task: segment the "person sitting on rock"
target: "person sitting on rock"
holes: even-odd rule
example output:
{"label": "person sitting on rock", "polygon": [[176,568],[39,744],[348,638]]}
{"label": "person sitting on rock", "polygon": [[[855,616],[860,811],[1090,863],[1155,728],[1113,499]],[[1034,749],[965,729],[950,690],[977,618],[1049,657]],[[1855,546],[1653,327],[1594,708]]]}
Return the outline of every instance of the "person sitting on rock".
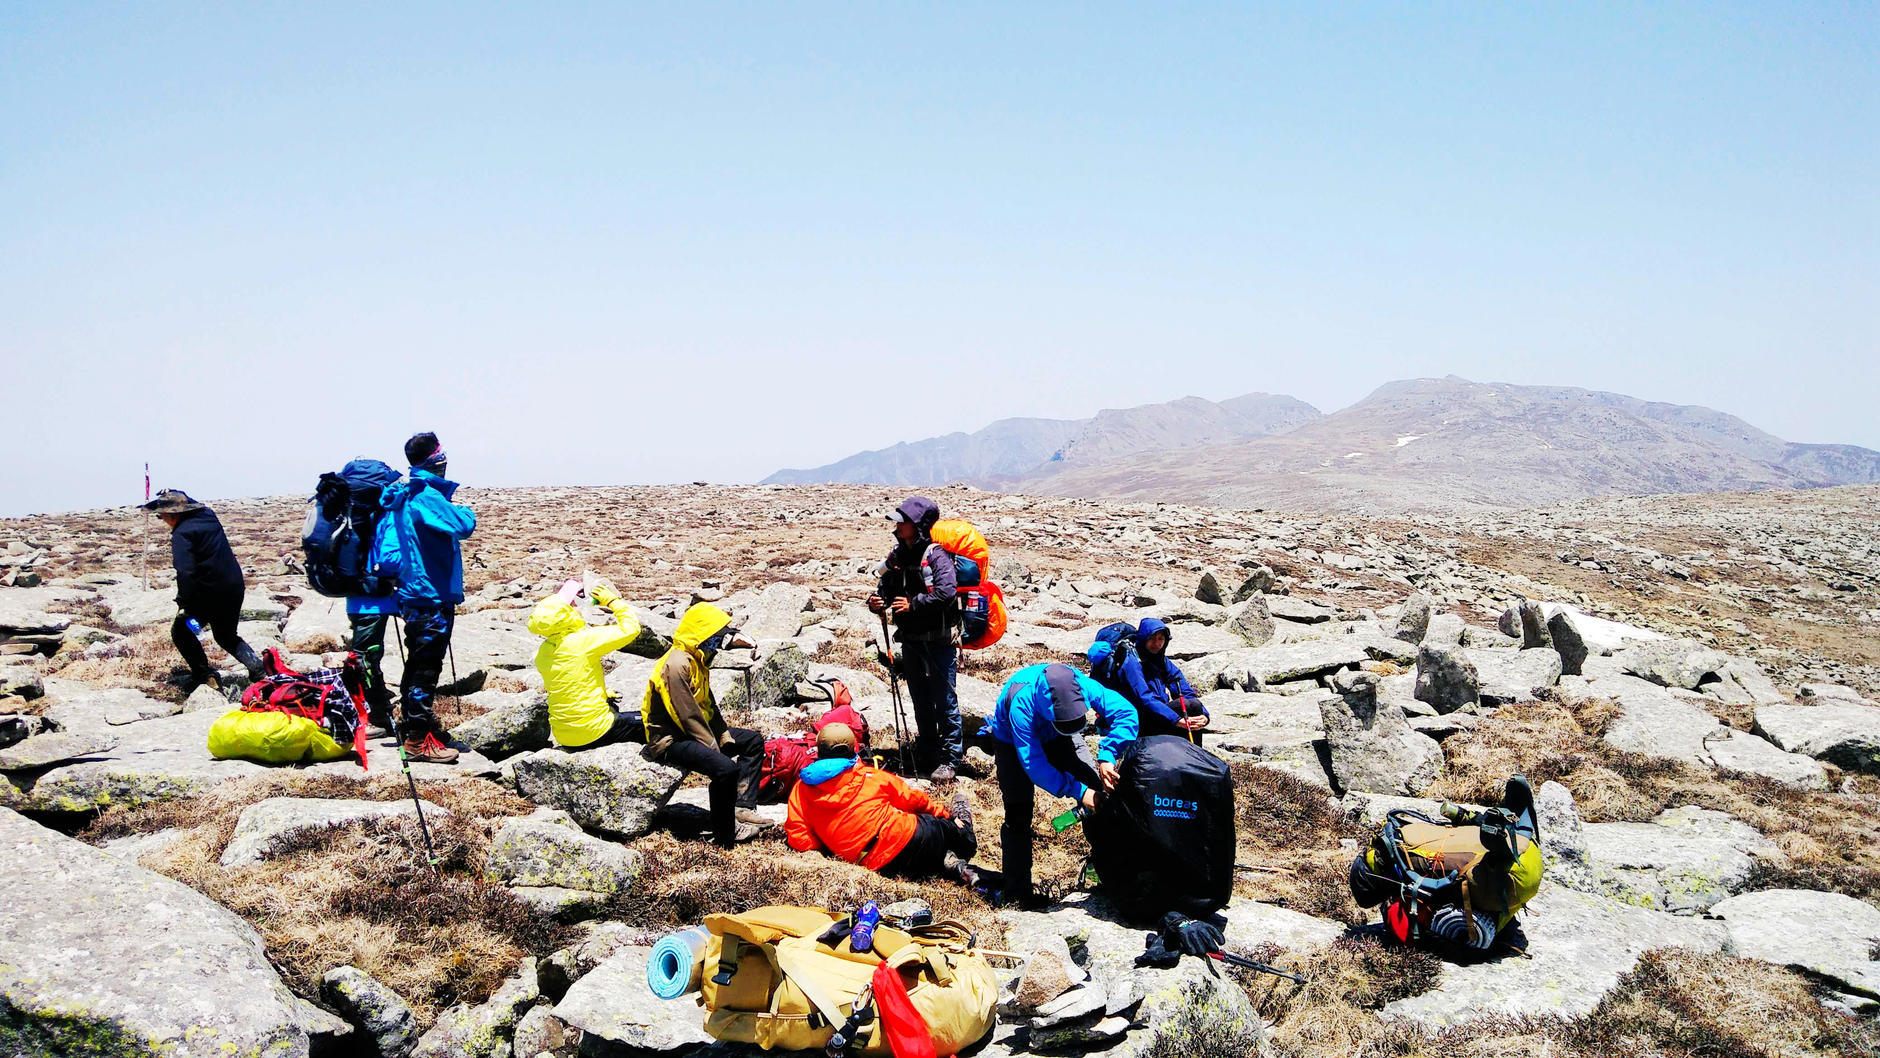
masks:
{"label": "person sitting on rock", "polygon": [[669,649],[649,677],[642,705],[642,721],[648,745],[645,755],[652,760],[709,777],[710,812],[715,843],[727,848],[752,838],[767,821],[756,813],[757,788],[764,752],[764,737],[752,730],[729,727],[719,713],[710,688],[709,668],[712,655],[723,646],[754,647],[733,628],[728,613],[708,603],[697,603],[683,614]]}
{"label": "person sitting on rock", "polygon": [[612,612],[616,620],[613,626],[590,626],[574,603],[583,593],[582,581],[570,578],[555,595],[544,598],[536,606],[528,619],[528,631],[545,639],[535,655],[535,666],[545,681],[550,729],[556,744],[566,749],[593,747],[621,742],[644,741],[644,730],[638,715],[618,712],[606,691],[601,659],[638,639],[642,629],[627,603],[605,582],[595,584],[590,595],[597,605]]}
{"label": "person sitting on rock", "polygon": [[[1119,777],[1116,761],[1136,742],[1139,721],[1136,709],[1124,697],[1061,663],[1026,666],[1011,676],[1002,689],[986,729],[996,743],[995,768],[1004,808],[1001,836],[1003,904],[1024,906],[1033,903],[1032,876],[1034,785],[1055,796],[1072,798],[1085,812],[1097,808],[1097,789],[1113,790]],[[1097,711],[1102,736],[1097,764],[1092,766],[1082,736],[1090,709]]]}
{"label": "person sitting on rock", "polygon": [[1137,708],[1140,723],[1139,737],[1166,734],[1181,736],[1198,745],[1209,722],[1209,715],[1198,694],[1177,665],[1165,655],[1172,635],[1166,623],[1156,618],[1146,618],[1138,626],[1133,636],[1134,649],[1125,652],[1112,677],[1101,681],[1107,687],[1123,695]]}
{"label": "person sitting on rock", "polygon": [[[211,509],[178,490],[164,490],[142,508],[157,514],[171,531],[172,556],[176,575],[176,599],[179,609],[171,628],[171,639],[190,670],[186,693],[207,683],[220,689],[220,678],[211,666],[199,637],[202,627],[211,631],[215,642],[243,666],[251,682],[263,676],[261,660],[237,631],[245,595],[245,578],[218,518]],[[199,628],[193,632],[189,626],[193,620]]]}
{"label": "person sitting on rock", "polygon": [[785,835],[790,846],[801,851],[825,851],[888,876],[917,880],[945,876],[972,885],[978,875],[967,863],[977,851],[970,806],[963,794],[955,795],[949,808],[940,806],[896,776],[857,759],[857,738],[848,724],[832,722],[823,726],[817,737],[818,760],[803,769],[789,799]]}

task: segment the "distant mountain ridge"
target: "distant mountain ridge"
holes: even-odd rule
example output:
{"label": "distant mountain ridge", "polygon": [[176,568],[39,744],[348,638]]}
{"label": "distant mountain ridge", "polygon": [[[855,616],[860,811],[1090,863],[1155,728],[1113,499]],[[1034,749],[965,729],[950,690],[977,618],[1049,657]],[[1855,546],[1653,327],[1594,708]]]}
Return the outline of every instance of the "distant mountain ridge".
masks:
{"label": "distant mountain ridge", "polygon": [[932,485],[955,481],[1047,495],[1383,514],[1463,506],[1525,507],[1596,496],[1800,488],[1880,482],[1880,452],[1851,445],[1792,444],[1713,408],[1646,401],[1614,393],[1573,388],[1487,384],[1451,377],[1390,382],[1350,407],[1325,416],[1294,398],[1253,395],[1217,404],[1196,398],[1104,413],[1087,420],[1003,420],[983,430],[865,453],[814,471],[783,471],[766,481]]}
{"label": "distant mountain ridge", "polygon": [[959,481],[981,484],[1023,480],[1048,473],[1054,467],[1085,466],[1143,453],[1243,440],[1289,429],[1320,416],[1319,410],[1293,397],[1256,393],[1217,402],[1194,397],[1124,409],[1107,409],[1088,419],[1070,420],[1031,418],[1006,418],[970,434],[961,432],[857,454],[818,468],[781,470],[764,479],[764,484],[860,484],[933,485]]}

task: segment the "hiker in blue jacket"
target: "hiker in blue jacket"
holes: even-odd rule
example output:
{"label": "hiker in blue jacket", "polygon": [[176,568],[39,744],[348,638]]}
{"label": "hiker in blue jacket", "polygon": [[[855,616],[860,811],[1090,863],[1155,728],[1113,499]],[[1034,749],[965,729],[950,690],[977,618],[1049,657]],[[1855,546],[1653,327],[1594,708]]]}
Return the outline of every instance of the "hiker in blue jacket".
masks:
{"label": "hiker in blue jacket", "polygon": [[[1033,903],[1032,874],[1034,786],[1054,796],[1071,798],[1085,810],[1095,810],[1099,790],[1113,790],[1119,777],[1117,763],[1138,738],[1137,710],[1122,696],[1065,665],[1053,663],[1029,666],[1016,672],[1003,686],[987,730],[996,743],[995,765],[1004,808],[1001,836],[1003,883],[1002,904],[1021,905]],[[1082,736],[1090,709],[1096,710],[1101,738],[1097,763],[1092,766]]]}
{"label": "hiker in blue jacket", "polygon": [[1184,737],[1199,746],[1202,732],[1210,719],[1199,695],[1186,679],[1180,668],[1165,655],[1172,635],[1166,623],[1156,618],[1145,618],[1138,626],[1132,638],[1134,649],[1125,651],[1112,679],[1103,681],[1105,685],[1122,694],[1137,708],[1140,722],[1139,737],[1167,734]]}
{"label": "hiker in blue jacket", "polygon": [[382,500],[397,531],[383,536],[399,553],[398,609],[405,625],[407,655],[401,687],[401,708],[404,749],[410,760],[454,764],[459,752],[445,743],[433,707],[436,689],[449,649],[456,605],[464,600],[461,541],[472,534],[477,520],[471,508],[450,501],[459,484],[446,478],[447,456],[434,432],[414,435],[404,445],[410,468],[408,481],[386,487]]}

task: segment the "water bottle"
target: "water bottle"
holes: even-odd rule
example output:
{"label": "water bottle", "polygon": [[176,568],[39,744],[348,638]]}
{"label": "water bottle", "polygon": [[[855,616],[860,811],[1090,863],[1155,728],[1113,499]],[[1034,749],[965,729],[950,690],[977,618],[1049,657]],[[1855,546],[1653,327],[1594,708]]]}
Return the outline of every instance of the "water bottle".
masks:
{"label": "water bottle", "polygon": [[1079,804],[1068,811],[1053,818],[1051,822],[1055,833],[1061,833],[1073,826],[1084,821],[1088,815],[1088,810]]}
{"label": "water bottle", "polygon": [[198,620],[193,617],[185,617],[185,626],[193,635],[200,639],[205,633],[206,629]]}
{"label": "water bottle", "polygon": [[872,949],[873,934],[880,920],[880,911],[876,901],[871,900],[864,903],[856,913],[855,922],[849,938],[851,950],[856,953],[866,952]]}

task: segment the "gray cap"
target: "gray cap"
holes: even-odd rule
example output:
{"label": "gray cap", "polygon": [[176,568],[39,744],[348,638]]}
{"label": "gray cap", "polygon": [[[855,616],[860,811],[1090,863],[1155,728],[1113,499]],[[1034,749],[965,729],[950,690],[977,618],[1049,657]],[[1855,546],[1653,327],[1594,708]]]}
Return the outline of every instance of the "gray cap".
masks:
{"label": "gray cap", "polygon": [[1088,706],[1074,670],[1065,664],[1054,663],[1046,665],[1045,676],[1053,703],[1053,718],[1060,730],[1073,731],[1081,728],[1086,718]]}

